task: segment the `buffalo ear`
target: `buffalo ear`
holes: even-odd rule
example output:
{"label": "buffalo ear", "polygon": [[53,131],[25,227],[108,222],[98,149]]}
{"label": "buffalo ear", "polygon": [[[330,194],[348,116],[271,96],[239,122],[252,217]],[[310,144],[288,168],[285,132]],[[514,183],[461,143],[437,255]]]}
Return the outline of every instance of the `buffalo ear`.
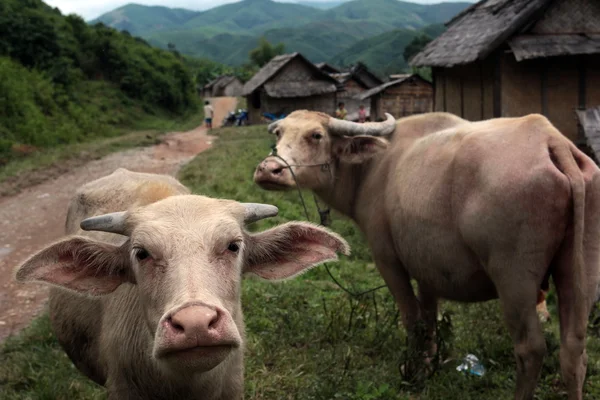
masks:
{"label": "buffalo ear", "polygon": [[39,281],[67,289],[82,294],[96,296],[110,293],[123,283],[132,281],[129,258],[124,248],[82,237],[72,237],[58,242],[43,249],[24,262],[16,271],[16,280],[22,282]]}
{"label": "buffalo ear", "polygon": [[243,273],[255,275],[266,280],[285,280],[296,276],[324,262],[337,259],[337,253],[349,254],[349,245],[343,238],[327,229],[307,223],[295,222],[290,222],[257,234],[250,236],[246,260]]}
{"label": "buffalo ear", "polygon": [[359,164],[368,160],[377,154],[387,149],[389,142],[385,139],[372,136],[358,136],[348,137],[347,136],[334,138],[332,146],[333,155],[338,158],[341,162],[353,164]]}

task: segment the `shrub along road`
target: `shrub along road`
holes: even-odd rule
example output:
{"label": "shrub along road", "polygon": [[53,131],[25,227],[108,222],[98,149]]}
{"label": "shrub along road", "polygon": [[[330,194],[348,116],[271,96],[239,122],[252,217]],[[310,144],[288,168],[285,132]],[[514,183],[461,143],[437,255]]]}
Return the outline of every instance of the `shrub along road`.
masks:
{"label": "shrub along road", "polygon": [[[209,148],[212,140],[206,133],[206,129],[202,126],[188,132],[177,132],[166,134],[160,144],[150,147],[134,149],[112,154],[108,156],[74,168],[59,176],[24,190],[17,195],[9,197],[0,197],[0,268],[0,341],[29,324],[31,320],[42,308],[47,297],[47,287],[40,285],[20,285],[13,281],[13,273],[16,266],[31,254],[49,243],[59,239],[64,235],[64,227],[68,203],[78,187],[90,181],[109,174],[118,168],[122,167],[136,171],[169,174],[174,175],[197,154]],[[228,111],[235,109],[236,98],[220,98],[215,101],[215,122],[221,121]]]}

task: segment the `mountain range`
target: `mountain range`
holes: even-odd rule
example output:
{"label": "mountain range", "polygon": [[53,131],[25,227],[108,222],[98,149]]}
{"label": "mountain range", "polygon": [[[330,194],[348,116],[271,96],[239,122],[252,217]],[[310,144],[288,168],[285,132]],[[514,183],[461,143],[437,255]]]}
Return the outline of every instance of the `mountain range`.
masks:
{"label": "mountain range", "polygon": [[184,54],[209,59],[231,65],[239,65],[248,61],[248,52],[256,46],[259,37],[263,36],[273,43],[283,42],[287,52],[298,51],[314,62],[326,61],[341,66],[362,60],[380,73],[395,72],[407,68],[402,55],[405,46],[417,35],[426,30],[428,34],[437,35],[443,31],[443,24],[472,3],[454,2],[426,5],[394,0],[362,0],[319,2],[303,1],[296,3],[281,3],[270,0],[244,0],[237,3],[223,5],[204,11],[195,11],[157,6],[130,4],[104,14],[90,23],[99,22],[143,38],[152,44],[164,48],[175,45],[178,51]]}

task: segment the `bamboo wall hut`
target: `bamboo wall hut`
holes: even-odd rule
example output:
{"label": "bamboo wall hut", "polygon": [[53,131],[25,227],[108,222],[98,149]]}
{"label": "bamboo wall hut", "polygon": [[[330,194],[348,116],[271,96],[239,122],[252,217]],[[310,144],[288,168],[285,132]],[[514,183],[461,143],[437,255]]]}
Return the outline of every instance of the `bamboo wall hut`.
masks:
{"label": "bamboo wall hut", "polygon": [[582,110],[578,110],[577,115],[585,137],[587,146],[583,150],[590,156],[595,159],[596,163],[600,163],[600,106]]}
{"label": "bamboo wall hut", "polygon": [[566,136],[579,143],[584,139],[574,111],[600,105],[600,0],[483,0],[466,9],[447,24],[448,29],[411,60],[412,66],[431,66],[434,80],[434,110],[453,113],[469,120],[478,120],[496,117],[512,117],[535,113],[542,113]]}
{"label": "bamboo wall hut", "polygon": [[237,77],[229,75],[222,75],[213,80],[204,86],[202,92],[202,97],[234,97],[241,96],[243,88],[243,84]]}
{"label": "bamboo wall hut", "polygon": [[358,95],[357,99],[364,103],[368,102],[370,107],[370,116],[371,120],[378,120],[383,118],[385,113],[390,113],[396,118],[400,118],[420,113],[431,112],[433,108],[433,88],[432,84],[416,74],[385,83]]}
{"label": "bamboo wall hut", "polygon": [[370,113],[370,101],[365,104],[359,99],[359,95],[370,89],[382,84],[383,82],[363,64],[359,63],[346,72],[329,74],[336,79],[341,84],[341,88],[337,91],[337,103],[343,102],[348,112],[347,120],[358,121],[358,111],[361,104],[365,105],[368,116]]}
{"label": "bamboo wall hut", "polygon": [[331,74],[339,73],[341,72],[338,68],[334,67],[327,63],[323,62],[315,64],[320,70],[326,73]]}
{"label": "bamboo wall hut", "polygon": [[360,62],[350,68],[350,74],[359,82],[366,87],[370,89],[385,83],[363,63]]}
{"label": "bamboo wall hut", "polygon": [[338,82],[328,74],[318,68],[299,53],[293,53],[275,57],[244,85],[243,94],[247,100],[250,122],[257,123],[261,121],[262,113],[267,112],[277,114],[283,113],[288,114],[299,109],[306,109],[333,114],[336,106],[336,93],[338,89]]}

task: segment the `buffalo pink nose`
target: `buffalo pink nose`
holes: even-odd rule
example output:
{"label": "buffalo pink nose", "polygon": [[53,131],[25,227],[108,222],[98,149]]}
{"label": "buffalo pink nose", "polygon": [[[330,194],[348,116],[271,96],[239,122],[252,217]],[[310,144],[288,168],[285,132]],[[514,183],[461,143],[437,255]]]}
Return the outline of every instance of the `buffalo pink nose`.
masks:
{"label": "buffalo pink nose", "polygon": [[278,162],[273,160],[264,160],[259,166],[257,171],[259,175],[267,177],[278,177],[282,175],[284,167]]}
{"label": "buffalo pink nose", "polygon": [[218,330],[221,320],[219,312],[216,309],[205,306],[189,306],[178,311],[166,320],[165,327],[171,333],[178,335],[182,334],[187,337],[198,336],[203,336],[207,334],[212,330]]}

